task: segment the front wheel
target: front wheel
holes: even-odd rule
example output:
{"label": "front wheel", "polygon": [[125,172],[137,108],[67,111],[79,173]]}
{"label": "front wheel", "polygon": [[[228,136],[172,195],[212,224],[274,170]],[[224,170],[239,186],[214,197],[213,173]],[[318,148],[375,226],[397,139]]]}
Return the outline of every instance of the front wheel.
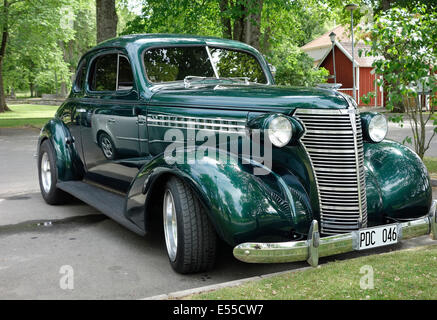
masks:
{"label": "front wheel", "polygon": [[175,271],[183,274],[207,271],[211,269],[215,262],[217,243],[217,239],[215,231],[201,205],[191,188],[184,182],[176,178],[171,178],[166,184],[163,199],[163,220],[165,240],[170,264]]}

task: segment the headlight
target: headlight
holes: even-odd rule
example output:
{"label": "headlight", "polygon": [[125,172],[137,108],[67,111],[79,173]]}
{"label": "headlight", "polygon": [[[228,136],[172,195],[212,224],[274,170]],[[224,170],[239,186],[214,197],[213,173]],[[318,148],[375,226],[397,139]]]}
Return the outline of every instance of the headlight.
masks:
{"label": "headlight", "polygon": [[388,126],[386,118],[382,114],[376,113],[368,113],[362,114],[362,118],[364,121],[364,130],[367,125],[367,135],[369,140],[376,143],[381,142],[386,136],[388,130]]}
{"label": "headlight", "polygon": [[287,117],[281,115],[277,115],[272,117],[268,124],[268,136],[272,144],[277,147],[282,147],[288,144],[292,137],[293,133],[293,129],[292,125],[290,121]]}

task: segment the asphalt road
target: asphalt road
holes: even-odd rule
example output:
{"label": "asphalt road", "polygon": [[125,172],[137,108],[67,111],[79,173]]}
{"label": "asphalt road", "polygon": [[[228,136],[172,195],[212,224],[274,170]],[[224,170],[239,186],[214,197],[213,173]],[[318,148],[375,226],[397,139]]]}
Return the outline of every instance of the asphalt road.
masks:
{"label": "asphalt road", "polygon": [[[298,263],[274,265],[254,265],[241,263],[233,258],[230,248],[223,245],[220,250],[217,265],[213,272],[193,275],[180,275],[173,272],[167,260],[163,238],[160,229],[144,238],[134,234],[78,200],[63,206],[47,206],[39,194],[34,154],[38,131],[19,129],[0,129],[0,299],[135,299],[259,275],[303,267],[306,263]],[[366,251],[365,255],[432,243],[427,236],[413,240],[405,241],[395,246]],[[65,274],[60,272],[63,266],[72,266],[75,289],[61,289],[60,282]],[[321,259],[321,263],[338,259],[348,259],[363,254],[351,253],[335,257]],[[391,131],[390,137],[400,141],[405,129]],[[434,144],[432,152],[437,152],[437,148]],[[433,196],[437,199],[437,189]]]}
{"label": "asphalt road", "polygon": [[[397,124],[389,122],[389,128],[387,138],[395,141],[402,142],[407,136],[412,138],[412,133],[411,128],[406,122],[404,128],[402,128]],[[437,157],[437,134],[431,142],[429,149],[426,151],[425,156],[433,157]],[[433,128],[432,124],[428,124],[426,127],[426,134],[425,136],[427,140],[431,137]],[[413,144],[406,143],[404,144],[414,150]]]}

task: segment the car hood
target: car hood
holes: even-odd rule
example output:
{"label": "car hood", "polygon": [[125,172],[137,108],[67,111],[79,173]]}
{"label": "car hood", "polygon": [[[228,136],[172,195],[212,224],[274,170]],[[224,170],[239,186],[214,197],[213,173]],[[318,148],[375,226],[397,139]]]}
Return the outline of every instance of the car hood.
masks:
{"label": "car hood", "polygon": [[151,104],[158,105],[180,105],[182,106],[211,107],[223,109],[236,109],[252,111],[281,112],[291,111],[297,108],[319,108],[340,109],[348,107],[348,103],[343,96],[334,90],[318,88],[290,87],[282,87],[270,85],[199,85],[195,84],[188,88],[182,87],[162,87],[154,93],[151,99]]}

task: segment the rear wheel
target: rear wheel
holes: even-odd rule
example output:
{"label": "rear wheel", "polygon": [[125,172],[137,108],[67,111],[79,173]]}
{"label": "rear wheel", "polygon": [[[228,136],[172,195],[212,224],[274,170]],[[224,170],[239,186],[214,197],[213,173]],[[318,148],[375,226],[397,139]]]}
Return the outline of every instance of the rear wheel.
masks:
{"label": "rear wheel", "polygon": [[38,159],[38,165],[39,181],[41,193],[44,199],[47,203],[52,205],[64,203],[68,199],[68,195],[60,189],[56,187],[57,181],[57,169],[55,163],[55,155],[54,150],[50,141],[46,139],[41,145],[39,150]]}
{"label": "rear wheel", "polygon": [[174,270],[180,273],[189,273],[200,272],[209,270],[213,267],[216,255],[217,241],[216,233],[199,201],[189,186],[182,181],[176,178],[171,178],[166,184],[164,191],[163,202],[163,221],[165,240],[170,263]]}

